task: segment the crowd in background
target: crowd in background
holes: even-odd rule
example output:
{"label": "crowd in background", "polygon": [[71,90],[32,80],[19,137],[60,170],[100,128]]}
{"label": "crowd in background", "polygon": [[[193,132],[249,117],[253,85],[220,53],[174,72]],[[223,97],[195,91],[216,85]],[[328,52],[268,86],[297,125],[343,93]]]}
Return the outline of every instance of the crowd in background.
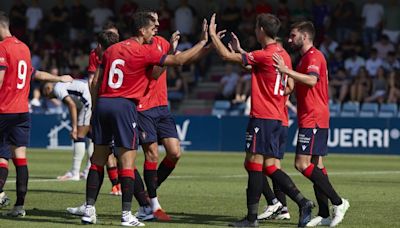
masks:
{"label": "crowd in background", "polygon": [[[180,0],[178,6],[173,9],[167,0],[161,0],[155,7],[159,16],[159,34],[169,39],[173,31],[179,30],[182,35],[178,50],[189,49],[197,39],[201,26],[202,18],[209,18],[213,12],[217,12],[219,29],[226,29],[239,37],[244,50],[249,51],[260,48],[254,35],[254,23],[258,13],[273,13],[282,21],[282,28],[279,34],[285,46],[291,22],[305,19],[313,21],[317,31],[315,44],[325,55],[329,65],[330,95],[332,102],[361,102],[398,103],[400,99],[400,42],[400,6],[398,0],[391,0],[384,3],[376,0],[368,0],[357,6],[355,1],[345,0],[332,1],[316,0],[294,0],[293,7],[289,7],[287,0],[272,1],[264,0],[247,0],[238,2],[234,0],[205,0],[200,7],[195,7],[186,0]],[[115,7],[115,0],[99,0],[95,7],[89,8],[81,0],[75,0],[68,7],[63,0],[57,0],[51,10],[45,11],[40,7],[40,0],[25,1],[15,0],[9,14],[11,22],[10,28],[13,34],[28,44],[31,50],[33,66],[37,69],[48,70],[62,74],[68,73],[78,78],[83,78],[87,75],[88,55],[90,50],[96,47],[96,35],[108,21],[113,21],[119,29],[121,39],[129,38],[130,34],[131,15],[141,8],[140,4],[132,0],[125,0],[120,7]],[[212,55],[196,64],[169,69],[168,87],[170,99],[179,101],[186,98],[191,87],[200,81],[210,80],[207,73],[211,65],[220,64]],[[234,102],[243,102],[250,93],[250,75],[226,64],[226,72],[221,79],[220,93],[214,99],[228,99]],[[43,100],[40,96],[40,85],[33,85],[31,95],[32,99],[31,103],[33,112],[57,113],[63,110],[56,101]],[[229,32],[223,41],[227,43],[231,37]],[[293,56],[294,64],[299,56]]]}

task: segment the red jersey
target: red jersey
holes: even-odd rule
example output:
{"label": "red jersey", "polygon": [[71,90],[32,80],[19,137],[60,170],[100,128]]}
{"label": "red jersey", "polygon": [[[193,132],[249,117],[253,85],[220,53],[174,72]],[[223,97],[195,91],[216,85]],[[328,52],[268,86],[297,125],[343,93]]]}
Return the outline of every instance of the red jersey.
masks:
{"label": "red jersey", "polygon": [[[140,99],[138,107],[138,111],[144,111],[150,109],[154,107],[163,106],[168,106],[167,87],[167,74],[165,70],[156,81],[153,77],[149,78],[150,81],[148,90],[145,96],[141,99]],[[167,55],[170,48],[170,43],[161,36],[155,36],[152,41],[152,44],[149,45],[149,48],[156,50],[163,55]]]}
{"label": "red jersey", "polygon": [[308,86],[299,82],[296,83],[296,91],[298,111],[298,118],[299,128],[329,128],[329,114],[328,79],[327,64],[324,55],[319,50],[312,46],[302,57],[296,69],[298,72],[312,76],[318,77],[318,80],[315,86],[311,88]]}
{"label": "red jersey", "polygon": [[99,93],[99,97],[121,97],[135,100],[136,103],[145,95],[149,85],[149,77],[151,77],[148,69],[154,65],[162,65],[162,64],[166,56],[157,50],[153,49],[148,45],[142,45],[133,39],[129,39],[113,45],[106,50],[103,55],[101,67],[104,67],[103,78]]}
{"label": "red jersey", "polygon": [[91,50],[91,51],[89,55],[89,61],[88,70],[87,68],[88,73],[95,73],[96,71],[96,70],[101,63],[100,58],[97,56],[96,49],[95,49]]}
{"label": "red jersey", "polygon": [[266,46],[261,50],[257,50],[243,55],[243,64],[252,66],[251,91],[251,106],[250,117],[256,118],[278,120],[283,120],[283,116],[285,104],[284,93],[287,79],[287,75],[282,76],[277,69],[273,66],[274,62],[272,55],[277,52],[284,60],[286,65],[290,68],[292,67],[290,57],[286,51],[277,43],[273,43]]}
{"label": "red jersey", "polygon": [[5,38],[1,43],[0,41],[0,69],[5,71],[3,83],[0,89],[0,113],[25,113],[29,111],[28,104],[29,104],[28,100],[31,78],[34,71],[31,64],[31,56],[29,48],[22,42],[17,39],[15,36]]}

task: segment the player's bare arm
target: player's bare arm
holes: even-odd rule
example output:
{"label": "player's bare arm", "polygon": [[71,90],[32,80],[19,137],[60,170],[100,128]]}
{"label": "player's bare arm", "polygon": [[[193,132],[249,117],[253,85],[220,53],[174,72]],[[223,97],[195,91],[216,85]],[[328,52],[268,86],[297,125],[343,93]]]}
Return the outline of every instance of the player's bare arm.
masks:
{"label": "player's bare arm", "polygon": [[312,75],[303,74],[290,69],[286,66],[283,59],[279,54],[275,53],[274,55],[273,53],[273,58],[276,63],[274,65],[281,73],[286,74],[291,78],[295,79],[294,80],[302,83],[309,86],[310,87],[314,87],[316,84],[318,80],[318,79],[316,76]]}
{"label": "player's bare arm", "polygon": [[63,103],[66,104],[69,110],[71,121],[72,129],[70,133],[72,139],[76,140],[78,137],[77,117],[77,108],[75,103],[70,96],[66,96],[63,100]]}
{"label": "player's bare arm", "polygon": [[242,57],[240,53],[235,53],[228,50],[219,38],[216,31],[217,24],[216,26],[215,22],[216,14],[214,13],[211,18],[210,22],[209,31],[212,42],[217,52],[221,57],[223,60],[236,63],[238,64],[242,64]]}
{"label": "player's bare arm", "polygon": [[98,92],[102,81],[103,79],[104,70],[101,68],[97,68],[95,74],[95,79],[97,79],[93,82],[92,89],[90,90],[92,101],[92,110],[95,110],[95,108],[98,96]]}
{"label": "player's bare arm", "polygon": [[288,77],[287,80],[287,86],[286,84],[284,95],[288,95],[292,93],[294,89],[295,83],[294,84],[294,79],[290,77]]}
{"label": "player's bare arm", "polygon": [[36,71],[35,76],[34,78],[38,80],[44,81],[55,82],[72,82],[73,80],[73,78],[69,75],[65,75],[59,76],[53,75],[49,73],[42,71]]}
{"label": "player's bare arm", "polygon": [[[168,53],[169,54],[177,54],[175,53],[180,37],[180,33],[181,32],[177,31],[173,33],[170,39],[170,49]],[[155,66],[153,67],[152,76],[155,78],[157,78],[161,76],[161,74],[168,68],[165,66]]]}

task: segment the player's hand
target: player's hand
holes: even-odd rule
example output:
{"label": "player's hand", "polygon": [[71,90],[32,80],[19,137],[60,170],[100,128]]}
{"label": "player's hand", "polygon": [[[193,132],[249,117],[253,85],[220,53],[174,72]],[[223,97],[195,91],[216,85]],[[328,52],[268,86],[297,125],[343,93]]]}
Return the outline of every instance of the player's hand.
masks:
{"label": "player's hand", "polygon": [[211,18],[210,20],[209,31],[210,35],[216,35],[217,25],[215,22],[216,18],[216,13],[214,13]]}
{"label": "player's hand", "polygon": [[[227,31],[225,28],[224,30],[222,30],[217,33],[217,37],[220,39],[224,38],[226,34],[226,30]],[[206,48],[210,48],[214,47],[213,43],[212,42],[205,47]]]}
{"label": "player's hand", "polygon": [[201,36],[201,40],[199,41],[206,43],[208,42],[208,27],[207,20],[205,19],[203,19],[202,32]]}
{"label": "player's hand", "polygon": [[73,127],[70,133],[70,135],[73,140],[77,140],[78,136],[78,132],[76,127]]}
{"label": "player's hand", "polygon": [[241,47],[240,42],[237,36],[232,32],[231,31],[231,36],[232,38],[230,42],[229,43],[229,44],[235,52],[239,52],[242,53],[243,51],[243,49]]}
{"label": "player's hand", "polygon": [[173,52],[175,52],[178,44],[179,42],[180,37],[180,33],[178,29],[177,31],[175,31],[172,35],[170,39],[170,45],[172,49]]}
{"label": "player's hand", "polygon": [[60,77],[60,82],[72,82],[73,80],[73,78],[69,75],[63,75],[61,76]]}
{"label": "player's hand", "polygon": [[288,70],[287,66],[285,64],[283,59],[279,54],[275,53],[274,53],[272,57],[275,62],[276,63],[272,65],[276,68],[276,69],[282,73],[287,73],[286,71]]}

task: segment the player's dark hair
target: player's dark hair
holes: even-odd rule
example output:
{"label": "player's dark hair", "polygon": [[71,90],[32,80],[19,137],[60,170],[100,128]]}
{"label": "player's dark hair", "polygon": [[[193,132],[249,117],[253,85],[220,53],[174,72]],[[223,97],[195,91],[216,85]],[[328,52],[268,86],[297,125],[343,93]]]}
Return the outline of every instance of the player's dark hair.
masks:
{"label": "player's dark hair", "polygon": [[97,39],[98,43],[101,45],[104,50],[108,48],[110,46],[118,42],[119,42],[119,36],[116,34],[112,32],[108,31],[103,31],[99,33]]}
{"label": "player's dark hair", "polygon": [[111,21],[108,21],[103,25],[102,30],[105,31],[111,29],[118,29],[115,23]]}
{"label": "player's dark hair", "polygon": [[313,23],[310,21],[302,21],[294,23],[291,27],[291,29],[296,29],[300,32],[303,33],[307,33],[312,41],[314,40],[315,34],[316,33],[315,30]]}
{"label": "player's dark hair", "polygon": [[279,19],[275,16],[271,14],[267,14],[263,13],[261,14],[259,14],[256,19],[257,25],[258,26],[262,28],[267,36],[273,39],[275,39],[279,31],[281,24]]}
{"label": "player's dark hair", "polygon": [[148,13],[140,12],[133,14],[132,31],[133,36],[135,36],[139,35],[139,30],[146,27],[151,25],[152,21],[154,24],[155,20],[154,17],[153,17]]}
{"label": "player's dark hair", "polygon": [[4,11],[0,11],[0,23],[6,26],[7,28],[9,25],[9,18],[5,12]]}
{"label": "player's dark hair", "polygon": [[146,13],[148,14],[153,13],[157,13],[157,9],[153,8],[142,8],[138,10],[137,13]]}

